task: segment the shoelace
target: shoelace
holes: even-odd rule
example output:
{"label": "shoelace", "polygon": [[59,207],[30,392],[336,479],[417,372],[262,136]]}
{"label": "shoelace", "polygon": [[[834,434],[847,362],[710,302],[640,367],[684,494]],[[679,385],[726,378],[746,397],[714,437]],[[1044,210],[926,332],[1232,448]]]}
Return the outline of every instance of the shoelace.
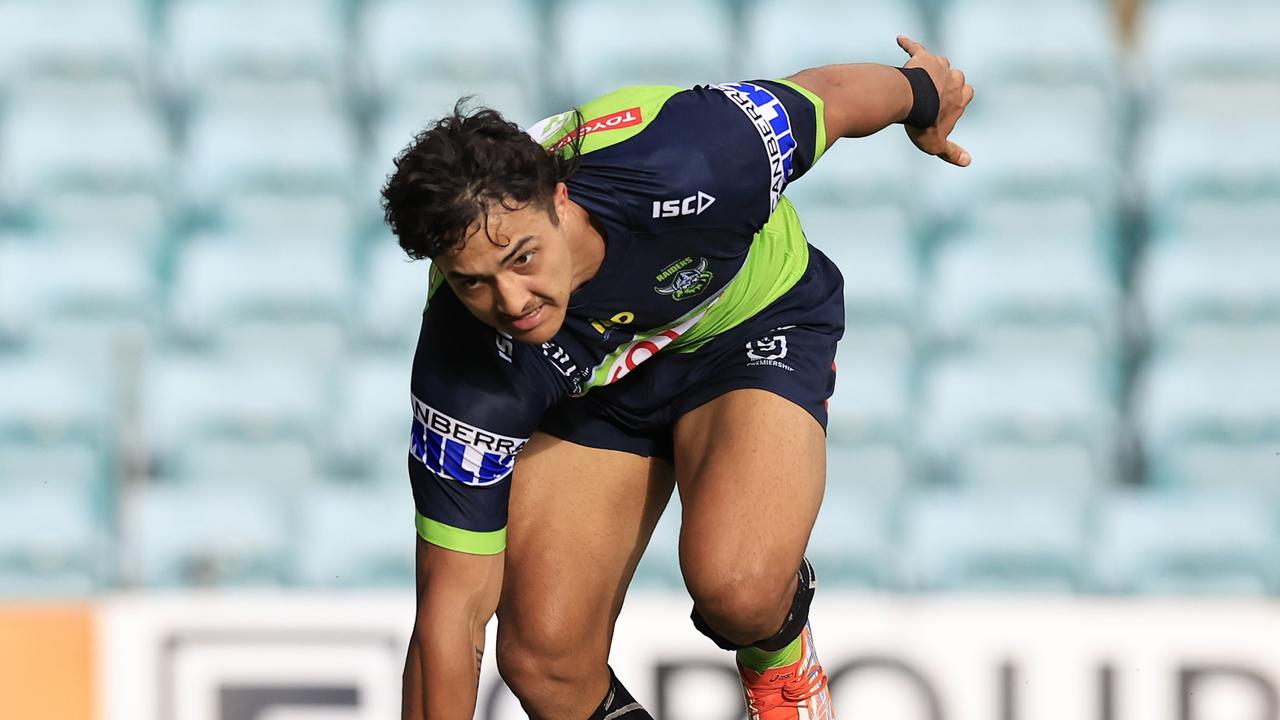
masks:
{"label": "shoelace", "polygon": [[810,672],[808,677],[798,677],[788,681],[781,686],[780,691],[776,695],[777,685],[761,689],[761,697],[756,697],[754,692],[749,689],[747,693],[747,701],[749,708],[752,712],[757,713],[783,706],[784,703],[791,703],[797,706],[800,701],[808,699],[820,693],[827,687],[828,679],[824,672],[819,669],[816,674]]}

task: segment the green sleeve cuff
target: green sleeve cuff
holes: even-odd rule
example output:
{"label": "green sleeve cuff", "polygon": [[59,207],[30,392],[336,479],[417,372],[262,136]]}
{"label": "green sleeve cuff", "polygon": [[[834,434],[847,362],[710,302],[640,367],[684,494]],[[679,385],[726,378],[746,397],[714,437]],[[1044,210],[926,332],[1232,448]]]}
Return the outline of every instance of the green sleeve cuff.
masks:
{"label": "green sleeve cuff", "polygon": [[824,109],[825,105],[823,100],[818,95],[790,80],[784,79],[774,81],[780,84],[785,85],[800,93],[812,103],[815,109],[816,123],[815,148],[811,166],[815,164],[825,151],[827,144]]}
{"label": "green sleeve cuff", "polygon": [[453,527],[425,517],[419,513],[416,517],[417,532],[423,540],[434,545],[459,552],[478,555],[495,555],[505,550],[507,532],[505,527],[496,531],[484,532],[471,531]]}

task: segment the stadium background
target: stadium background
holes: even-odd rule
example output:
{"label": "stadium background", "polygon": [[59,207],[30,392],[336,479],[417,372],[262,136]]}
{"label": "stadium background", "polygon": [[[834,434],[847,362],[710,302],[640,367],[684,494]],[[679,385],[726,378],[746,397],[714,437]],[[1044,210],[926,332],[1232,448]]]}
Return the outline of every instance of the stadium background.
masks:
{"label": "stadium background", "polygon": [[[406,262],[381,222],[377,190],[410,135],[469,93],[523,125],[623,83],[679,84],[778,76],[830,61],[903,62],[893,37],[907,32],[965,70],[978,95],[954,136],[975,158],[965,171],[918,154],[895,127],[871,139],[842,142],[790,191],[810,236],[846,273],[848,324],[831,411],[829,493],[811,543],[823,584],[816,613],[825,654],[865,672],[837,695],[857,717],[1213,720],[1278,717],[1280,602],[1280,6],[1272,0],[1157,0],[1111,5],[1101,0],[648,0],[642,4],[583,0],[0,0],[0,718],[75,718],[389,718],[412,607],[412,506],[405,477],[408,372],[428,268]],[[687,624],[669,510],[639,571],[614,658],[664,720],[733,717],[725,663]]]}

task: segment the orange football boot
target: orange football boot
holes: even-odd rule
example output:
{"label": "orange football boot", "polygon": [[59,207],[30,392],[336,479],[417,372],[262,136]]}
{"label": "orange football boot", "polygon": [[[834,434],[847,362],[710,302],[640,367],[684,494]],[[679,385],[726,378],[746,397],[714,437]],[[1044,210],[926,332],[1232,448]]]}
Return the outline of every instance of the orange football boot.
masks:
{"label": "orange football boot", "polygon": [[762,673],[737,663],[748,711],[748,720],[835,720],[826,675],[818,661],[813,643],[811,626],[807,623],[801,635],[801,657],[795,663],[767,670]]}

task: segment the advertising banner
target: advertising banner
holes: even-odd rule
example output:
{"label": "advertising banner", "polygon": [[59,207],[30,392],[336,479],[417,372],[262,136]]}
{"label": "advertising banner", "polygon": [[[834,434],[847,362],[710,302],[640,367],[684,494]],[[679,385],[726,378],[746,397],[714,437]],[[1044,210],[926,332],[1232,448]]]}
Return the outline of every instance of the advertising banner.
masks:
{"label": "advertising banner", "polygon": [[[818,650],[828,672],[840,717],[904,720],[1280,720],[1280,602],[1254,601],[847,595],[819,591],[813,614]],[[213,594],[119,597],[103,604],[99,665],[103,720],[368,720],[398,717],[400,677],[413,616],[412,591],[379,595]],[[632,594],[619,621],[611,662],[621,679],[659,720],[736,720],[744,715],[731,657],[697,633],[688,620],[689,601],[674,595]],[[513,720],[526,717],[497,675],[492,650],[495,627],[491,622],[476,717],[486,720]]]}

